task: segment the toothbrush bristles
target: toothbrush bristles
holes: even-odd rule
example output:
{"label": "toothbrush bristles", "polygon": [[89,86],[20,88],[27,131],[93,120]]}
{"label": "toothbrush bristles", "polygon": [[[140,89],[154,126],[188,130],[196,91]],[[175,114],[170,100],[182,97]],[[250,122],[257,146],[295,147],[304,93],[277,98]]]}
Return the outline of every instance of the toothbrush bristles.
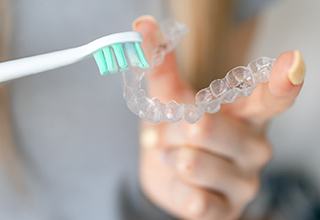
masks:
{"label": "toothbrush bristles", "polygon": [[108,74],[126,70],[131,66],[138,67],[144,69],[149,68],[149,65],[142,49],[139,42],[129,42],[124,45],[119,43],[103,48],[99,50],[94,53],[94,57],[99,69],[101,75],[108,75]]}

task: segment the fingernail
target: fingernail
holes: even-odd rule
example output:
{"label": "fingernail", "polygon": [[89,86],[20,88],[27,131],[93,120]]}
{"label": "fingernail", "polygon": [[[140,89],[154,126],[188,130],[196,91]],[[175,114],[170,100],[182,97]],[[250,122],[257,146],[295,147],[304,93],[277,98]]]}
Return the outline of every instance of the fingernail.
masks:
{"label": "fingernail", "polygon": [[172,195],[173,202],[177,207],[186,208],[186,202],[188,202],[188,198],[189,198],[191,193],[190,186],[185,185],[180,182],[177,182],[172,185],[172,192],[171,197]]}
{"label": "fingernail", "polygon": [[143,42],[144,49],[147,54],[151,55],[156,46],[158,46],[159,43],[161,39],[161,32],[158,23],[155,18],[149,15],[145,15],[138,18],[134,21],[132,25],[134,30],[138,30],[142,35],[144,37],[148,36],[148,40],[144,39],[144,44]]}
{"label": "fingernail", "polygon": [[139,17],[133,22],[132,26],[134,30],[135,29],[140,25],[142,21],[149,21],[153,23],[157,24],[157,22],[155,18],[153,16],[149,15],[144,15]]}
{"label": "fingernail", "polygon": [[191,199],[190,203],[188,209],[189,207],[189,211],[192,216],[196,216],[197,217],[202,215],[202,212],[203,214],[206,208],[206,205],[204,199],[200,196],[195,196],[195,197]]}
{"label": "fingernail", "polygon": [[293,60],[290,68],[288,72],[288,78],[290,82],[294,85],[299,85],[303,83],[305,76],[305,64],[302,55],[300,51],[297,50],[292,52],[293,54]]}
{"label": "fingernail", "polygon": [[207,209],[207,205],[208,205],[205,198],[203,194],[202,194],[198,191],[193,189],[191,185],[182,183],[181,182],[177,182],[172,185],[172,200],[175,206],[179,207],[179,209],[183,209],[185,213],[184,214],[194,217],[197,219],[205,213]]}
{"label": "fingernail", "polygon": [[143,128],[140,134],[140,140],[141,146],[143,146],[145,148],[151,149],[156,147],[158,145],[159,141],[159,135],[156,129],[152,128],[145,128],[144,130]]}

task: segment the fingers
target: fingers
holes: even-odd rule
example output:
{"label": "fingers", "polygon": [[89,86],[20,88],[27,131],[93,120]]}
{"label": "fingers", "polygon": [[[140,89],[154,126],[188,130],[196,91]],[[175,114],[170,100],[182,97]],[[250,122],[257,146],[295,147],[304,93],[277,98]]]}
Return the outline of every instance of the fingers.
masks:
{"label": "fingers", "polygon": [[[187,89],[187,85],[180,79],[178,72],[179,72],[174,53],[169,53],[165,58],[162,64],[153,68],[152,73],[147,76],[149,88],[150,95],[159,98],[163,101],[168,101],[172,99],[176,99],[178,101],[184,97]],[[133,24],[133,29],[141,33],[143,38],[143,42],[142,46],[146,54],[147,58],[151,61],[154,50],[162,43],[162,35],[159,26],[157,22],[153,17],[149,16],[142,16],[136,20]]]}
{"label": "fingers", "polygon": [[284,53],[276,60],[270,79],[269,85],[265,93],[262,101],[264,108],[264,112],[262,112],[262,118],[265,120],[269,119],[279,113],[284,111],[292,105],[299,93],[301,89],[305,74],[305,68],[301,53],[297,51],[290,52]]}
{"label": "fingers", "polygon": [[163,130],[159,130],[159,134],[164,137],[165,142],[162,142],[160,146],[169,147],[189,146],[189,147],[209,152],[215,155],[218,155],[235,163],[248,172],[257,172],[269,162],[272,156],[272,152],[271,147],[265,136],[260,134],[257,134],[255,130],[241,121],[227,116],[223,114],[217,114],[213,116],[205,116],[198,124],[192,125],[188,125],[183,129],[178,129],[180,125],[170,126]]}
{"label": "fingers", "polygon": [[305,68],[303,60],[302,55],[299,51],[292,51],[290,52],[284,53],[280,55],[275,64],[271,76],[269,85],[270,93],[276,97],[285,97],[289,98],[294,99],[301,88],[305,75]]}
{"label": "fingers", "polygon": [[222,195],[215,193],[211,193],[200,188],[193,186],[182,181],[178,178],[175,178],[172,188],[172,192],[171,196],[174,207],[179,216],[185,219],[229,219],[227,218],[230,214],[231,208],[228,202]]}
{"label": "fingers", "polygon": [[143,40],[142,44],[145,54],[149,60],[151,59],[153,51],[158,45],[160,42],[161,35],[158,23],[157,22],[154,17],[147,15],[138,18],[133,22],[132,26],[134,31],[140,32],[142,36]]}
{"label": "fingers", "polygon": [[[192,126],[181,124],[176,126],[163,124],[159,125],[144,125],[141,135],[142,152],[142,182],[144,186],[144,190],[156,204],[178,217],[185,219],[236,219],[247,205],[255,196],[259,188],[259,170],[266,161],[263,150],[266,145],[264,141],[257,138],[250,138],[249,134],[254,135],[245,124],[231,119],[224,118],[222,114],[215,117],[206,117],[199,124]],[[212,145],[216,139],[220,141]],[[168,146],[167,148],[158,146]],[[250,142],[251,146],[247,146]]]}
{"label": "fingers", "polygon": [[278,57],[273,67],[269,83],[259,85],[251,96],[240,101],[234,105],[226,106],[227,109],[232,109],[231,112],[236,115],[244,118],[252,122],[263,123],[280,113],[284,111],[292,105],[299,93],[302,87],[305,74],[305,65],[301,53],[298,51],[291,51],[282,54]]}
{"label": "fingers", "polygon": [[162,157],[163,149],[154,148],[150,149],[143,148],[141,158],[141,170],[140,168],[141,175],[140,177],[143,190],[148,197],[157,205],[176,217],[184,219],[192,219],[196,220],[201,219],[205,220],[208,219],[230,219],[236,215],[244,204],[238,205],[236,208],[231,206],[228,199],[224,195],[210,191],[198,186],[193,185],[182,179],[175,171],[174,167],[172,167],[172,163]]}
{"label": "fingers", "polygon": [[172,151],[170,155],[173,159],[174,167],[181,178],[192,185],[209,190],[209,191],[218,192],[228,198],[229,202],[235,206],[248,203],[254,198],[259,188],[259,182],[256,173],[248,175],[248,173],[241,170],[234,164],[218,156],[214,155],[198,150],[185,147]]}

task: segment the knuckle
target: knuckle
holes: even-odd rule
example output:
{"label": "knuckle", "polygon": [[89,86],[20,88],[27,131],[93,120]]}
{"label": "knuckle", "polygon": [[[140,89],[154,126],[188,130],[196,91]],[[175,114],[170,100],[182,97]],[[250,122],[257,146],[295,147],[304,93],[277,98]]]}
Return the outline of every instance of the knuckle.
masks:
{"label": "knuckle", "polygon": [[229,220],[228,216],[230,216],[230,213],[234,211],[230,204],[229,203],[224,197],[219,194],[213,193],[209,193],[211,194],[204,194],[204,208],[200,214],[196,216],[195,215],[195,219],[201,219],[205,220],[214,219],[220,219]]}
{"label": "knuckle", "polygon": [[265,139],[262,143],[260,148],[261,150],[260,154],[261,156],[259,165],[262,167],[263,167],[271,160],[273,155],[272,148],[270,142],[269,142],[266,140]]}
{"label": "knuckle", "polygon": [[269,141],[264,138],[258,140],[253,143],[252,149],[255,149],[255,153],[252,155],[254,159],[254,165],[258,166],[260,168],[265,166],[272,158],[273,154],[271,145]]}
{"label": "knuckle", "polygon": [[242,190],[241,188],[242,193],[242,197],[241,202],[243,206],[247,205],[247,203],[251,202],[256,196],[258,193],[260,189],[260,179],[257,177],[255,177],[251,179],[247,181],[246,180],[242,186]]}
{"label": "knuckle", "polygon": [[235,207],[237,208],[233,208],[232,211],[231,209],[225,219],[228,220],[232,220],[239,219],[240,215],[241,217],[242,212],[242,208],[240,207]]}
{"label": "knuckle", "polygon": [[180,159],[180,160],[178,164],[178,170],[184,175],[191,177],[195,176],[197,171],[196,171],[199,164],[201,160],[199,154],[195,153],[197,152],[189,149],[185,149],[181,152]]}
{"label": "knuckle", "polygon": [[191,200],[188,208],[189,214],[195,218],[196,219],[203,219],[207,214],[208,207],[209,203],[209,201],[207,197],[204,193],[198,193],[195,197],[195,198]]}
{"label": "knuckle", "polygon": [[191,125],[189,128],[189,136],[194,140],[202,140],[207,138],[211,135],[210,128],[209,130],[208,125],[204,124],[204,122],[201,123],[203,124],[197,125]]}

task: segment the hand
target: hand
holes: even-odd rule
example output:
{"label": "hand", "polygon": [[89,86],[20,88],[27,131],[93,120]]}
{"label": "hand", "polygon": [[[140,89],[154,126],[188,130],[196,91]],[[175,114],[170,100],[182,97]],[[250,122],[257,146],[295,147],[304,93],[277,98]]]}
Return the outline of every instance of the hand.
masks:
{"label": "hand", "polygon": [[[224,105],[219,113],[204,116],[197,124],[191,125],[184,122],[173,124],[164,123],[157,125],[143,123],[141,134],[141,165],[140,169],[141,183],[144,192],[155,204],[177,217],[187,219],[234,219],[238,217],[247,205],[255,196],[259,189],[259,178],[262,168],[270,161],[272,153],[270,145],[266,137],[266,124],[274,116],[290,107],[301,89],[304,76],[304,65],[300,52],[294,51],[284,53],[276,60],[269,83],[259,85],[251,96],[243,98],[232,104]],[[148,76],[150,94],[159,98],[163,101],[167,101],[171,99],[189,101],[194,97],[193,91],[179,78],[178,70],[174,53],[166,56],[164,63],[155,69],[153,73]],[[159,43],[159,28],[155,20],[150,17],[141,17],[134,24],[134,29],[142,33],[144,40],[143,47],[150,58],[149,50]]]}

